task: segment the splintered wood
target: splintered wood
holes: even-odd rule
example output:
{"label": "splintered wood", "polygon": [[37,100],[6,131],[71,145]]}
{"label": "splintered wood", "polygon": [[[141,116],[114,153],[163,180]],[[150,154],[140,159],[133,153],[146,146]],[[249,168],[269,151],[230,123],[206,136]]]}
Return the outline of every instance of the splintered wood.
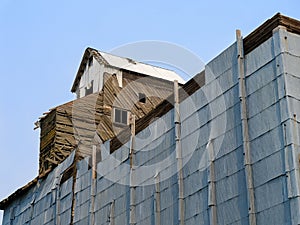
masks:
{"label": "splintered wood", "polygon": [[[119,87],[116,75],[105,74],[104,79],[105,83],[102,91],[97,93],[91,94],[84,97],[53,108],[50,112],[40,119],[41,129],[39,173],[42,174],[50,170],[63,161],[76,148],[83,158],[92,154],[92,146],[113,138],[121,138],[117,135],[124,130],[130,130],[128,126],[114,125],[112,118],[112,114],[113,108],[121,108],[135,115],[137,119],[142,119],[146,115],[153,110],[172,93],[172,82],[164,81],[160,79],[144,76],[127,71],[123,71],[122,88]],[[147,97],[145,102],[139,101],[139,94],[142,93]],[[147,117],[145,121],[151,121],[152,118]],[[162,107],[159,111],[166,111]]]}

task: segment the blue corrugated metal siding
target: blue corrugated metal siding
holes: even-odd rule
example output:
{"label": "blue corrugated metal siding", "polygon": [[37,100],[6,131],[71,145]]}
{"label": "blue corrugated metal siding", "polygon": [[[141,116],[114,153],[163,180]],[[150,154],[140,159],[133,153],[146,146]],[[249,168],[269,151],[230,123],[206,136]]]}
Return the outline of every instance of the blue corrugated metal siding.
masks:
{"label": "blue corrugated metal siding", "polygon": [[[300,36],[278,29],[271,38],[245,56],[245,69],[249,132],[257,225],[300,224],[300,185],[299,181],[300,127],[300,62]],[[209,198],[212,194],[209,184],[211,180],[207,150],[209,140],[216,151],[214,159],[216,210],[218,224],[248,224],[248,201],[244,162],[243,143],[239,93],[237,59],[237,45],[233,44],[206,66],[206,85],[180,104],[181,120],[181,139],[183,159],[186,164],[183,169],[183,180],[185,221],[186,225],[211,224]],[[20,224],[38,225],[43,224],[56,224],[58,214],[62,225],[70,224],[72,208],[74,202],[73,225],[90,224],[91,211],[95,211],[95,224],[111,224],[120,225],[129,224],[130,217],[129,213],[131,194],[128,184],[130,180],[129,155],[129,143],[125,143],[120,149],[109,155],[109,141],[102,146],[102,161],[97,164],[95,207],[91,209],[91,196],[92,174],[85,160],[78,162],[75,189],[73,194],[73,178],[68,179],[58,188],[57,183],[60,176],[72,163],[75,155],[72,155],[49,175],[40,185],[30,189],[26,195],[22,196],[10,205],[4,213],[3,225]],[[155,196],[154,174],[147,171],[138,172],[136,176],[134,209],[136,224],[155,225],[156,217],[155,211],[159,211],[161,224],[179,224],[179,194],[175,148],[174,110],[170,110],[159,122],[155,122],[136,136],[134,163],[137,169],[157,163],[157,170],[162,178],[170,175],[168,179],[161,180],[159,187],[160,199]],[[156,129],[157,134],[152,140],[146,138]],[[169,158],[171,163],[159,164],[163,159]],[[155,201],[160,201],[160,209],[156,209]],[[59,211],[58,209],[57,196],[59,196]]]}

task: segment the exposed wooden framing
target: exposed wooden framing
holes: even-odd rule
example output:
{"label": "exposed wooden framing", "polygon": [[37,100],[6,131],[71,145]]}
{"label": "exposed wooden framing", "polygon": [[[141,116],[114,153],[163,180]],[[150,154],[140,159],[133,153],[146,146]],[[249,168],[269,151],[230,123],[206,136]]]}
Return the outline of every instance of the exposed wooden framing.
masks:
{"label": "exposed wooden framing", "polygon": [[250,147],[249,135],[248,124],[247,112],[246,95],[246,88],[245,79],[244,62],[243,39],[240,30],[236,30],[236,35],[237,49],[238,53],[237,60],[239,83],[239,93],[241,113],[242,131],[243,145],[244,157],[244,161],[246,181],[247,189],[248,203],[249,225],[256,225],[255,202],[253,180]]}
{"label": "exposed wooden framing", "polygon": [[64,157],[66,157],[71,153],[68,151],[66,151],[62,149],[66,146],[65,145],[61,147],[56,147],[55,149],[56,151],[61,153]]}
{"label": "exposed wooden framing", "polygon": [[57,154],[60,152],[54,151],[50,153],[52,153],[52,156],[55,160],[56,158],[58,162],[62,162],[63,160],[64,159]]}
{"label": "exposed wooden framing", "polygon": [[[41,119],[40,171],[41,174],[49,167],[53,168],[58,164],[51,161],[45,161],[46,156],[47,157],[60,163],[69,155],[74,148],[78,147],[83,157],[91,154],[92,141],[96,133],[101,140],[105,141],[114,137],[125,128],[113,127],[111,113],[115,104],[122,109],[132,105],[131,113],[135,115],[137,119],[141,119],[163,101],[166,97],[172,93],[172,82],[162,82],[161,79],[151,78],[137,74],[130,74],[123,70],[123,89],[119,87],[118,82],[116,77],[106,73],[105,76],[105,83],[101,92],[89,95],[84,97],[67,103],[52,109],[50,113]],[[149,95],[154,93],[154,96],[149,96],[146,103],[133,102],[137,97],[139,92],[146,91]],[[118,101],[116,95],[121,98]],[[146,79],[138,79],[142,77]],[[122,91],[121,95],[118,94]]]}
{"label": "exposed wooden framing", "polygon": [[59,161],[57,161],[48,157],[47,156],[46,160],[56,165],[60,164],[59,163]]}

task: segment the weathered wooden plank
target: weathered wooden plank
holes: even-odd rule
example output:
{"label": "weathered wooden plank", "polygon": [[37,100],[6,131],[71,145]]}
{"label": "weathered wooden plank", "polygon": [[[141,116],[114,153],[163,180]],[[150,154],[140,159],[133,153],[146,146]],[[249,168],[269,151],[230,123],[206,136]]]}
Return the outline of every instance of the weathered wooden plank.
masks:
{"label": "weathered wooden plank", "polygon": [[[42,150],[40,166],[43,166],[43,160],[50,158],[56,162],[64,159],[67,155],[75,146],[79,148],[83,155],[90,154],[93,142],[97,134],[103,142],[118,135],[125,128],[121,127],[113,127],[111,115],[114,106],[118,106],[125,109],[127,108],[135,115],[137,119],[141,119],[147,114],[155,109],[158,104],[165,100],[170,93],[172,93],[173,83],[169,81],[166,85],[159,79],[144,80],[144,76],[137,76],[137,74],[126,74],[123,78],[123,88],[120,88],[116,77],[107,74],[103,90],[101,93],[92,94],[76,100],[64,104],[53,109],[50,114],[43,119],[45,121],[44,125],[51,124],[52,128],[47,127],[48,131],[41,139],[41,152]],[[138,99],[139,93],[144,93],[147,97],[146,103],[140,103]],[[152,121],[152,117],[145,118],[146,124]],[[51,166],[52,162],[47,159],[47,163]],[[161,110],[167,109],[162,106]],[[52,113],[52,117],[48,116]]]}
{"label": "weathered wooden plank", "polygon": [[[137,120],[136,123],[136,133],[137,133],[144,129],[152,122],[153,118],[161,117],[162,116],[172,109],[174,104],[174,96],[170,95],[167,99],[163,101],[154,109],[143,117]],[[200,88],[205,84],[205,71],[202,71],[202,72],[198,74],[181,88],[180,87],[179,96],[180,101],[181,101],[185,100],[188,96],[192,94]],[[121,147],[122,143],[126,143],[129,139],[131,134],[130,135],[130,131],[126,130],[118,134],[118,137],[113,137],[110,143],[110,147],[111,153],[120,147]]]}
{"label": "weathered wooden plank", "polygon": [[49,114],[42,119],[40,121],[40,135],[43,136],[47,135],[51,129],[52,130],[55,126],[56,118],[56,114],[55,110],[52,110]]}
{"label": "weathered wooden plank", "polygon": [[244,44],[244,54],[246,55],[267,40],[273,35],[273,30],[280,25],[286,27],[288,31],[296,34],[300,34],[300,22],[297,20],[284,16],[279,13],[278,13],[270,19],[265,22],[246,37],[245,37],[243,42]]}

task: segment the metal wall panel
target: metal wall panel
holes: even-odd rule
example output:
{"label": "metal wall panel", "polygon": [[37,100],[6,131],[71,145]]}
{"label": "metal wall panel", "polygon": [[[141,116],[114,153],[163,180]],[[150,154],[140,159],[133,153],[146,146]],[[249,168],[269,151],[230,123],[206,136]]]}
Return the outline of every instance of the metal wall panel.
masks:
{"label": "metal wall panel", "polygon": [[[248,224],[247,186],[244,165],[244,156],[237,67],[237,49],[235,43],[206,66],[206,85],[180,104],[181,122],[181,142],[183,161],[183,193],[186,225],[199,224],[210,225],[211,196],[215,195],[218,224]],[[300,39],[297,35],[288,34],[286,46],[283,42],[285,32],[278,29],[271,38],[245,56],[246,85],[249,131],[257,224],[298,224],[300,200],[297,157],[300,153],[300,135],[299,115],[293,116],[300,111],[300,75],[299,71]],[[155,224],[155,195],[154,176],[141,168],[157,164],[156,171],[162,179],[160,183],[160,208],[161,224],[179,224],[179,194],[175,148],[174,110],[171,110],[160,119],[136,135],[134,163],[139,183],[134,192],[130,192],[129,141],[111,155],[108,141],[101,146],[102,161],[97,164],[96,194],[95,211],[95,224],[109,224],[114,220],[115,225],[129,224],[130,218],[129,208],[133,204],[137,224]],[[3,225],[10,225],[10,216],[15,218],[13,224],[27,224],[31,219],[31,225],[55,224],[56,218],[55,212],[57,200],[57,191],[59,191],[60,205],[59,213],[61,224],[69,224],[71,220],[71,210],[74,195],[75,201],[75,210],[74,225],[89,224],[92,176],[87,158],[77,163],[77,172],[74,194],[72,190],[73,182],[72,177],[59,186],[59,180],[64,171],[73,163],[74,155],[71,155],[68,159],[50,173],[40,185],[29,190],[28,194],[20,197],[5,211]],[[208,151],[210,144],[215,151],[213,157],[209,158]],[[169,163],[158,164],[164,159],[169,158]],[[211,189],[212,181],[215,185],[215,190]],[[132,194],[136,195],[132,203]]]}

